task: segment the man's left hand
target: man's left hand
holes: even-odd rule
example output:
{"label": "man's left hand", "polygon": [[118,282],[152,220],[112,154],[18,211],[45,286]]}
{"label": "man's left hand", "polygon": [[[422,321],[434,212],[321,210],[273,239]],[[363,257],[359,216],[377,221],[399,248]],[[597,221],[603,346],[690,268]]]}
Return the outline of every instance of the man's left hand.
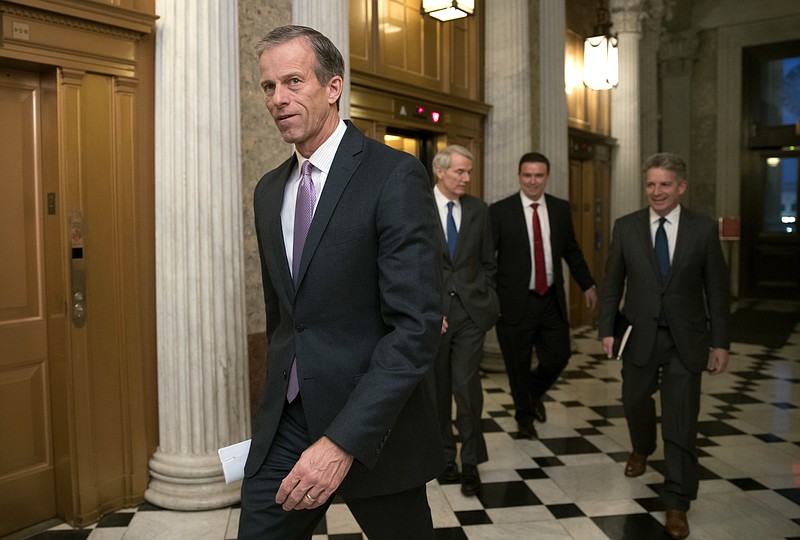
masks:
{"label": "man's left hand", "polygon": [[712,348],[709,352],[709,357],[707,367],[707,369],[711,375],[718,375],[726,371],[729,358],[728,350],[720,348]]}
{"label": "man's left hand", "polygon": [[328,438],[324,436],[302,453],[298,461],[287,476],[283,480],[276,496],[276,502],[282,505],[284,510],[293,510],[312,509],[322,506],[338,488],[349,471],[353,461],[353,457]]}
{"label": "man's left hand", "polygon": [[589,311],[593,311],[597,303],[597,298],[596,287],[592,286],[584,292],[585,302],[586,307]]}

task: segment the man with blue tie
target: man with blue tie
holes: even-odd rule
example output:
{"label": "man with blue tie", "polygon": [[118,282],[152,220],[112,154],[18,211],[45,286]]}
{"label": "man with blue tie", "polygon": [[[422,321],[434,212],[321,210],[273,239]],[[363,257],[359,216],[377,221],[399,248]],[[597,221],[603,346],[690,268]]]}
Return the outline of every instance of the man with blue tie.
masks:
{"label": "man with blue tie", "polygon": [[[447,467],[439,477],[441,483],[461,482],[461,490],[466,495],[476,495],[482,487],[477,465],[489,459],[481,425],[483,398],[479,369],[485,334],[495,324],[499,311],[495,287],[496,267],[488,207],[484,202],[466,193],[474,161],[472,153],[461,145],[450,145],[439,152],[431,162],[437,181],[433,190],[444,234],[441,244],[441,257],[444,281],[443,292],[443,307],[446,328],[441,339],[434,367],[428,379],[433,386]],[[461,445],[461,475],[456,462],[456,441],[452,429],[452,397],[456,402],[456,427]]]}
{"label": "man with blue tie", "polygon": [[680,539],[689,535],[686,513],[698,492],[696,436],[702,373],[705,369],[715,376],[725,371],[728,363],[730,298],[728,273],[721,249],[716,222],[681,205],[680,200],[687,188],[686,165],[678,155],[659,152],[644,162],[645,191],[649,207],[620,218],[615,223],[610,246],[600,310],[599,332],[605,353],[612,358],[614,321],[624,296],[622,312],[633,327],[622,357],[622,399],[633,449],[625,468],[625,476],[636,477],[646,472],[647,458],[657,447],[656,410],[653,394],[660,390],[662,433],[666,471],[662,498],[666,511],[665,530],[670,537]]}

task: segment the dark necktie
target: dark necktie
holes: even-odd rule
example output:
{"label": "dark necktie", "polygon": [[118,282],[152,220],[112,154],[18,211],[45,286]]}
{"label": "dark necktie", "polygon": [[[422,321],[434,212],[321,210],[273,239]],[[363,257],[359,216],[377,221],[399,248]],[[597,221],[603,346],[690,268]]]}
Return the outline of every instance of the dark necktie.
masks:
{"label": "dark necktie", "polygon": [[534,289],[540,296],[544,296],[548,289],[545,260],[543,245],[543,239],[540,221],[537,210],[539,203],[532,203],[533,213],[532,225],[533,233],[534,267],[535,284]]}
{"label": "dark necktie", "polygon": [[[296,286],[299,279],[299,269],[304,245],[312,220],[316,198],[314,186],[311,176],[312,164],[307,159],[303,164],[301,170],[301,177],[296,199],[293,242],[292,276]],[[295,358],[292,363],[286,395],[289,404],[299,395],[299,385]]]}
{"label": "dark necktie", "polygon": [[458,234],[452,211],[455,203],[451,201],[447,203],[448,210],[447,219],[447,240],[451,261],[453,261],[455,252]]}
{"label": "dark necktie", "polygon": [[656,262],[659,275],[662,283],[666,283],[668,277],[670,272],[670,263],[668,242],[664,227],[664,223],[668,220],[662,216],[659,220],[659,224],[655,236],[654,249]]}

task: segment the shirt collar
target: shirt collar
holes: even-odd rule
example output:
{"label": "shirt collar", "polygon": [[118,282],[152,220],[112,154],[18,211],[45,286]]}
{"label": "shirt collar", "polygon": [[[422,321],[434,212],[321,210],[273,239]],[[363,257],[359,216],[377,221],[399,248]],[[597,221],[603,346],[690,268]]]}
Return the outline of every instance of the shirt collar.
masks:
{"label": "shirt collar", "polygon": [[436,202],[438,207],[446,207],[448,202],[453,202],[455,207],[460,207],[460,199],[458,198],[454,200],[449,199],[441,192],[439,188],[435,185],[433,189],[434,194]]}
{"label": "shirt collar", "polygon": [[[673,224],[678,223],[680,215],[681,210],[681,206],[679,203],[673,210],[668,213],[665,217],[668,223]],[[649,208],[650,222],[652,224],[656,224],[660,220],[661,216],[655,212],[652,208]]]}
{"label": "shirt collar", "polygon": [[540,207],[546,207],[546,197],[544,194],[536,201],[527,197],[520,189],[519,193],[523,207],[529,207],[533,204],[536,203],[540,205]]}
{"label": "shirt collar", "polygon": [[[335,155],[340,143],[344,136],[347,127],[345,123],[340,119],[336,129],[308,159],[317,170],[321,171],[327,175],[329,172]],[[295,148],[295,152],[298,163],[298,171],[306,160]]]}

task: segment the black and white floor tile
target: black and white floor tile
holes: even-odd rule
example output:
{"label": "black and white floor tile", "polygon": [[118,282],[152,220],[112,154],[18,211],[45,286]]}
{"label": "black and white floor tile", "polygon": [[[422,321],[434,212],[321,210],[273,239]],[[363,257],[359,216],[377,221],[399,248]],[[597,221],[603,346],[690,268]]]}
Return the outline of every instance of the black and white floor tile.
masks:
{"label": "black and white floor tile", "polygon": [[[576,351],[562,377],[547,397],[548,422],[537,425],[540,440],[519,439],[505,373],[486,373],[483,380],[485,396],[484,425],[490,460],[479,468],[485,486],[477,497],[463,497],[458,484],[442,485],[433,480],[427,487],[438,539],[582,539],[641,540],[667,538],[663,531],[664,509],[658,496],[663,479],[663,455],[660,449],[652,456],[646,474],[636,479],[625,478],[623,469],[630,445],[620,399],[620,363],[604,359],[594,329],[584,328],[575,332]],[[795,325],[777,338],[770,329],[763,330],[769,339],[746,337],[751,342],[734,342],[729,372],[717,377],[704,376],[699,436],[701,474],[700,493],[689,514],[692,539],[742,539],[753,540],[800,539],[800,325]],[[140,540],[185,538],[219,540],[236,538],[238,508],[194,513],[171,512],[147,505],[111,514],[89,529],[75,530],[62,524],[32,537],[39,539]],[[314,539],[348,540],[364,538],[345,504],[333,503]],[[761,304],[744,306],[752,310],[789,309],[797,321],[797,304]]]}

